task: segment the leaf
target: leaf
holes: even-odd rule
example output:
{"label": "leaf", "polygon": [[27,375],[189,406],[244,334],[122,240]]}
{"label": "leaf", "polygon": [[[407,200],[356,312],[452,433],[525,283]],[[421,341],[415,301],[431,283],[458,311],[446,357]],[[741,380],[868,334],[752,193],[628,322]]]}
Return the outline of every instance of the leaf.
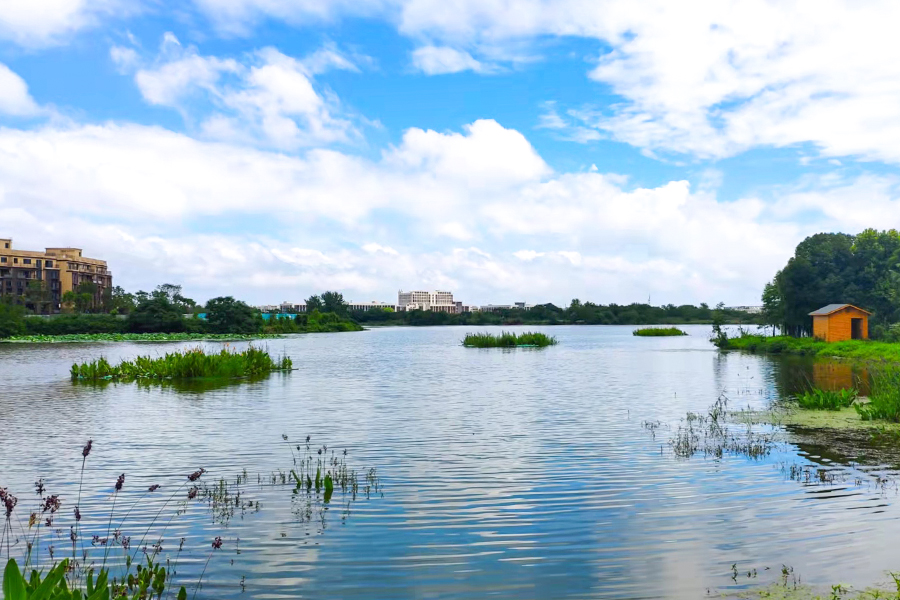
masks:
{"label": "leaf", "polygon": [[187,599],[187,595],[186,588],[182,586],[179,591],[177,596],[177,600],[185,600]]}
{"label": "leaf", "polygon": [[29,597],[29,600],[42,600],[49,599],[52,591],[63,577],[68,565],[68,559],[64,560],[51,570],[43,581],[32,593]]}
{"label": "leaf", "polygon": [[14,559],[10,559],[7,564],[4,572],[3,585],[2,589],[5,600],[26,600],[26,594],[25,581],[22,576]]}

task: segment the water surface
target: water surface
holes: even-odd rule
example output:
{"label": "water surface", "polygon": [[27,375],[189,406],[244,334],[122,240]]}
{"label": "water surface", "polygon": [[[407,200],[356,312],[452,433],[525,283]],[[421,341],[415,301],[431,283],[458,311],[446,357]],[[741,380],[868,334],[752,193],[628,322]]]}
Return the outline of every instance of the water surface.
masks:
{"label": "water surface", "polygon": [[[243,495],[260,506],[217,519],[201,503],[188,502],[162,533],[164,556],[174,556],[183,537],[177,578],[196,583],[217,535],[225,542],[210,560],[198,598],[695,598],[776,580],[784,563],[809,582],[865,585],[884,580],[886,570],[900,568],[900,556],[890,550],[900,530],[895,488],[875,478],[892,472],[889,465],[855,464],[857,456],[831,456],[821,447],[789,443],[759,461],[742,456],[676,458],[667,443],[687,411],[703,412],[724,392],[732,407],[763,408],[812,367],[750,355],[717,352],[708,342],[709,327],[688,327],[688,338],[636,338],[629,327],[560,326],[536,328],[560,339],[559,346],[537,350],[466,349],[458,344],[469,328],[384,328],[355,333],[305,335],[263,342],[273,353],[290,355],[299,370],[262,381],[201,390],[122,384],[99,387],[71,384],[67,371],[74,360],[127,358],[196,344],[0,344],[0,485],[19,495],[23,519],[37,502],[32,483],[43,476],[48,492],[63,495],[54,552],[65,555],[84,442],[93,437],[95,447],[87,462],[82,503],[87,535],[105,535],[117,475],[127,474],[113,526],[131,509],[124,531],[136,546],[167,496],[143,493],[153,483],[183,501],[185,475],[203,466],[208,481],[249,473]],[[256,476],[292,468],[292,457],[282,433],[295,443],[327,444],[359,469],[375,466],[384,492],[346,504],[336,497],[323,519],[305,520],[302,503],[285,486],[258,486]],[[823,482],[791,479],[791,465],[821,467],[833,474]],[[654,433],[644,423],[661,423]]]}

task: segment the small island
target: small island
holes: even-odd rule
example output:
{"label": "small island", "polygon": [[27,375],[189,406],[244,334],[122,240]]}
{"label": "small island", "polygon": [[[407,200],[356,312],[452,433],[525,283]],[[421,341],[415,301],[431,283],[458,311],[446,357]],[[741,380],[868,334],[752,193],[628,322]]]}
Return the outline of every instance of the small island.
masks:
{"label": "small island", "polygon": [[689,334],[675,327],[647,327],[634,330],[632,333],[634,336],[649,337],[680,336],[685,336]]}
{"label": "small island", "polygon": [[201,348],[190,349],[168,353],[161,357],[140,356],[130,361],[124,360],[114,367],[103,357],[94,361],[72,364],[71,377],[73,381],[93,382],[108,381],[127,382],[139,380],[147,381],[179,380],[200,378],[217,379],[229,379],[266,376],[273,371],[289,371],[293,369],[291,359],[285,356],[278,360],[272,359],[267,351],[252,346],[242,351],[231,351],[224,349],[217,353],[207,353]]}
{"label": "small island", "polygon": [[544,347],[558,344],[558,342],[555,337],[551,337],[539,332],[525,332],[521,334],[517,334],[510,332],[503,332],[497,335],[487,333],[467,334],[461,345],[466,347],[481,348],[504,348],[527,347]]}

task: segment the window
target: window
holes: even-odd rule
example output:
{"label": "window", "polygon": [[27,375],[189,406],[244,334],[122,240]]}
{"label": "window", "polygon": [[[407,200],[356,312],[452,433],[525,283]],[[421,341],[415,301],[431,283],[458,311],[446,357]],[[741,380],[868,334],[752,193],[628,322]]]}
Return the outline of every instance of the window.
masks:
{"label": "window", "polygon": [[31,259],[29,258],[25,258],[27,259],[23,259],[23,263],[26,264],[31,264]]}
{"label": "window", "polygon": [[14,258],[13,260],[14,264],[17,264],[18,262],[18,258]]}
{"label": "window", "polygon": [[5,263],[7,262],[7,257],[3,256],[5,257],[0,257],[0,262]]}
{"label": "window", "polygon": [[45,267],[52,267],[53,265],[52,261],[48,260],[46,260],[45,263]]}
{"label": "window", "polygon": [[7,242],[5,242],[5,245],[4,245],[6,249],[9,249],[10,248],[10,244]]}

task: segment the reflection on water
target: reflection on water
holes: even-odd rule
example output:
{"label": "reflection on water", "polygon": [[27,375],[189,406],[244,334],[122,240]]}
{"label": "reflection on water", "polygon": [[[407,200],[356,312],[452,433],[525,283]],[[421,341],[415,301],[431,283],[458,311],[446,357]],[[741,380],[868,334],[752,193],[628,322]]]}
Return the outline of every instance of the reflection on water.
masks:
{"label": "reflection on water", "polygon": [[862,396],[867,396],[871,388],[871,378],[870,369],[863,363],[807,357],[786,356],[772,360],[776,368],[778,392],[784,397],[789,397],[814,387],[826,390],[835,391],[852,388],[857,389]]}
{"label": "reflection on water", "polygon": [[[895,487],[876,483],[891,480],[891,462],[867,461],[858,450],[779,430],[770,451],[753,458],[726,451],[719,456],[676,457],[666,445],[688,412],[704,415],[723,393],[735,408],[764,409],[773,399],[793,393],[799,381],[846,381],[846,370],[816,371],[816,363],[716,351],[708,342],[709,327],[687,327],[690,337],[636,338],[629,327],[573,327],[537,328],[558,338],[560,346],[529,352],[467,349],[457,343],[471,328],[389,328],[356,333],[298,336],[265,342],[271,352],[288,354],[299,369],[291,374],[201,390],[130,384],[82,386],[68,382],[68,368],[76,360],[130,358],[148,347],[129,343],[0,347],[0,432],[0,484],[34,505],[34,479],[43,476],[48,493],[62,495],[61,522],[71,514],[84,442],[93,437],[95,448],[87,464],[81,506],[85,523],[103,523],[95,533],[104,537],[117,475],[127,473],[117,506],[130,508],[128,536],[147,529],[166,496],[144,494],[154,484],[165,494],[186,494],[185,475],[203,467],[207,486],[240,481],[203,502],[178,502],[179,514],[158,533],[164,554],[180,551],[177,580],[192,584],[203,570],[216,535],[224,541],[207,568],[197,598],[696,598],[776,580],[784,563],[809,582],[866,585],[882,580],[886,570],[900,568],[900,559],[885,551],[900,533]],[[281,436],[339,447],[360,474],[375,466],[384,495],[348,504],[336,495],[320,513],[309,511],[288,478],[294,458]],[[267,484],[264,476],[283,473],[286,483]],[[732,565],[758,577],[732,577]],[[164,344],[153,349],[162,353],[184,345]]]}

